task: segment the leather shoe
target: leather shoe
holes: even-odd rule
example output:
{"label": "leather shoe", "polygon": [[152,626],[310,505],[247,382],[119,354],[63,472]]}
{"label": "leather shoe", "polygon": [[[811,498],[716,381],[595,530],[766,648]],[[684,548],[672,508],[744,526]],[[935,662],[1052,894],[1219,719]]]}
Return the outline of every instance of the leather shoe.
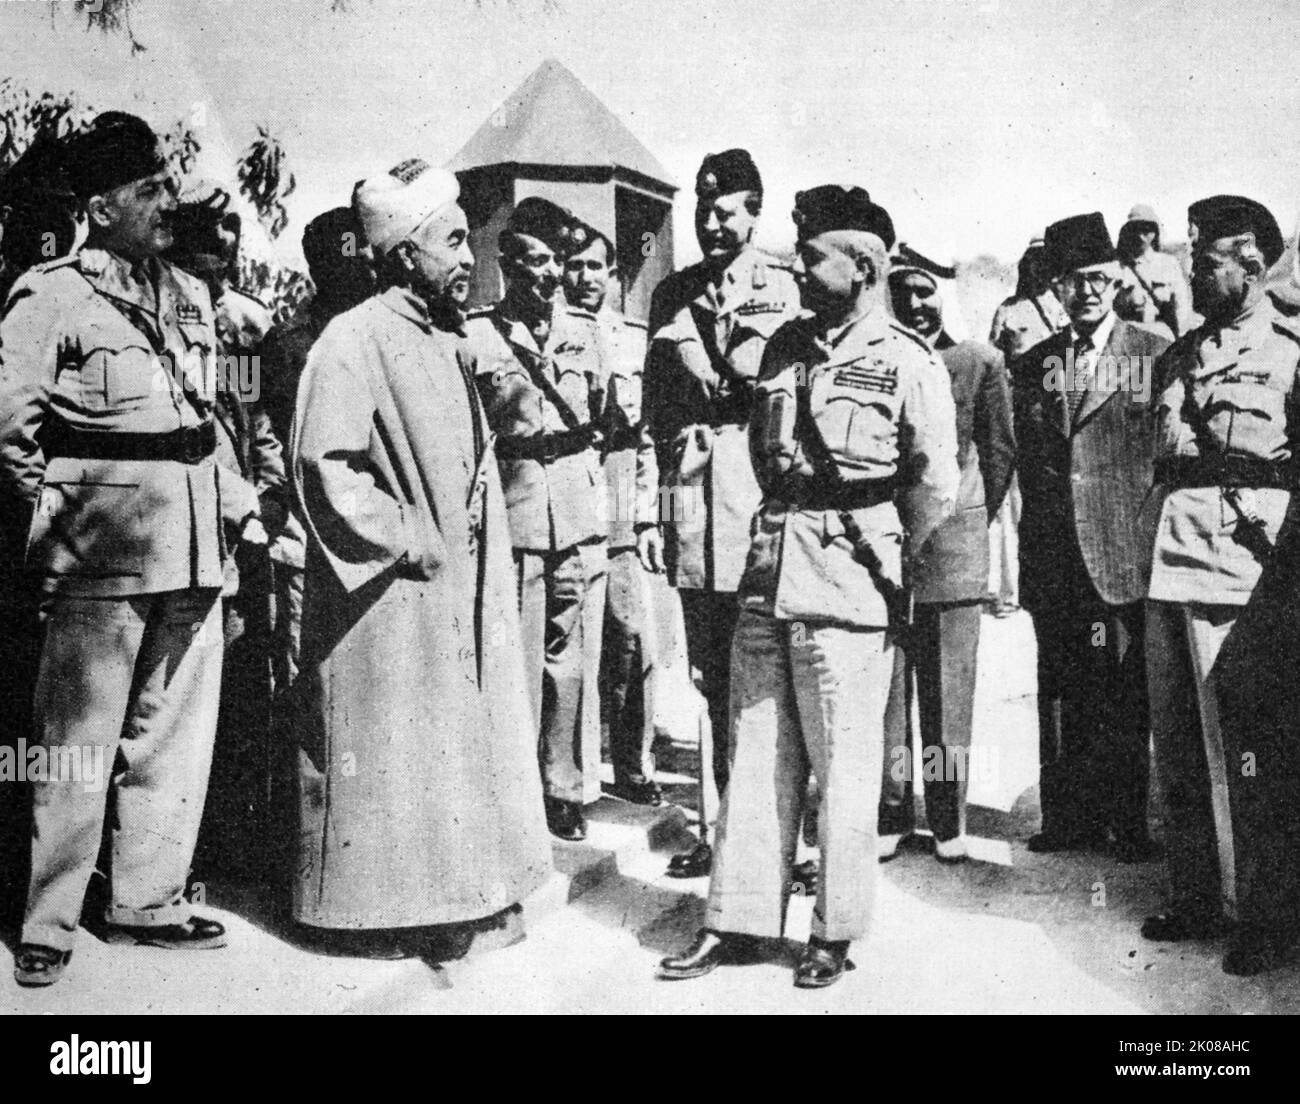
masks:
{"label": "leather shoe", "polygon": [[700,842],[690,852],[671,857],[666,874],[670,877],[682,879],[702,877],[711,873],[712,861],[712,851],[710,845]]}
{"label": "leather shoe", "polygon": [[657,807],[664,803],[663,793],[656,782],[646,779],[637,781],[621,780],[614,783],[610,791],[610,795],[638,805]]}
{"label": "leather shoe", "polygon": [[545,802],[547,823],[551,834],[560,839],[571,842],[579,842],[585,840],[587,833],[587,825],[581,804],[552,798],[547,798]]}
{"label": "leather shoe", "polygon": [[1170,912],[1146,918],[1141,927],[1142,938],[1159,942],[1174,942],[1211,939],[1221,936],[1227,932],[1229,925],[1223,918],[1198,918]]}
{"label": "leather shoe", "polygon": [[681,955],[668,957],[660,962],[656,976],[665,980],[685,980],[700,977],[725,964],[734,964],[744,960],[754,944],[751,938],[733,933],[720,932],[709,929],[701,929],[691,947]]}
{"label": "leather shoe", "polygon": [[61,951],[47,946],[25,943],[20,945],[15,958],[14,977],[18,985],[25,987],[42,987],[52,985],[61,978],[71,959],[72,951]]}
{"label": "leather shoe", "polygon": [[1264,931],[1254,928],[1243,928],[1235,932],[1222,963],[1223,972],[1236,976],[1254,976],[1277,968],[1285,964],[1290,956],[1287,944]]}
{"label": "leather shoe", "polygon": [[846,971],[856,968],[847,958],[850,941],[829,941],[813,936],[804,950],[795,970],[794,983],[796,988],[822,988],[834,984]]}
{"label": "leather shoe", "polygon": [[111,944],[146,946],[175,950],[193,950],[216,949],[227,946],[228,941],[224,926],[215,921],[192,915],[185,923],[159,926],[108,925],[105,929],[104,941]]}

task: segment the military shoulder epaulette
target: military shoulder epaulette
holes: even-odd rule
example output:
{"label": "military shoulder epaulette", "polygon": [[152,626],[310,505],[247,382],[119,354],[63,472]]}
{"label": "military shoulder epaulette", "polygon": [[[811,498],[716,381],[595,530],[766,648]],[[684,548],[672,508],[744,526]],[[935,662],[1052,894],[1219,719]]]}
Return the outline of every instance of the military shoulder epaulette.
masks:
{"label": "military shoulder epaulette", "polygon": [[63,267],[77,265],[80,259],[78,254],[70,254],[48,261],[42,262],[32,267],[32,271],[39,273],[51,272]]}
{"label": "military shoulder epaulette", "polygon": [[888,319],[890,329],[896,333],[909,339],[927,354],[933,351],[923,338],[919,334],[903,325],[893,318]]}
{"label": "military shoulder epaulette", "polygon": [[230,293],[250,300],[259,307],[264,310],[270,310],[269,306],[259,298],[240,288],[232,287],[228,289]]}

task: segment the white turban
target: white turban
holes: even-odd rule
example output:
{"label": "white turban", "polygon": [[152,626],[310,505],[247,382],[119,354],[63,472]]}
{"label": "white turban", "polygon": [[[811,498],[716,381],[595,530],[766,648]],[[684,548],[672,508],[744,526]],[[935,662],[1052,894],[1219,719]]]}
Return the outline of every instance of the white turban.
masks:
{"label": "white turban", "polygon": [[459,198],[459,182],[451,172],[431,166],[421,159],[408,159],[386,172],[362,181],[354,193],[354,205],[367,241],[377,254],[385,254],[395,245],[408,237],[429,217]]}

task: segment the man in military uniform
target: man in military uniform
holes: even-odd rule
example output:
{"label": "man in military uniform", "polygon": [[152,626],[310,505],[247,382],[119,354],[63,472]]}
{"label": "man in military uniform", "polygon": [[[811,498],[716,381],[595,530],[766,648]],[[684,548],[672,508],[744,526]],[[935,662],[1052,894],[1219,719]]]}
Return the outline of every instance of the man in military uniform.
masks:
{"label": "man in military uniform", "polygon": [[272,578],[268,544],[282,530],[288,494],[282,446],[260,401],[260,348],[273,324],[272,314],[260,301],[235,287],[241,219],[230,207],[230,194],[211,181],[197,181],[187,188],[173,217],[173,242],[166,259],[205,282],[213,303],[219,360],[215,381],[216,460],[222,471],[223,502],[240,503],[233,512],[252,519],[247,530],[257,538],[239,542],[239,521],[227,527],[227,543],[237,550],[226,562],[222,595],[226,653],[212,775],[195,857],[196,876],[205,881],[218,871],[265,878],[286,864],[274,850],[288,842],[271,822],[270,796],[273,750],[283,745],[271,737]]}
{"label": "man in military uniform", "polygon": [[1120,231],[1116,246],[1121,263],[1120,286],[1115,299],[1115,310],[1118,317],[1147,325],[1173,340],[1187,330],[1191,312],[1188,284],[1178,257],[1160,250],[1161,228],[1154,209],[1145,203],[1133,207]]}
{"label": "man in military uniform", "polygon": [[[1188,208],[1193,235],[1192,296],[1204,323],[1174,344],[1157,364],[1157,489],[1160,508],[1147,615],[1147,654],[1156,760],[1168,821],[1166,840],[1171,896],[1169,912],[1146,919],[1141,931],[1146,938],[1163,941],[1213,937],[1223,933],[1235,897],[1242,921],[1223,965],[1231,973],[1254,973],[1273,964],[1296,918],[1260,915],[1275,883],[1251,861],[1237,886],[1233,825],[1239,825],[1235,848],[1250,858],[1269,830],[1248,815],[1260,791],[1286,783],[1259,732],[1246,731],[1238,715],[1263,693],[1294,700],[1286,685],[1267,692],[1269,656],[1291,630],[1284,626],[1263,639],[1257,626],[1269,613],[1251,598],[1267,573],[1296,481],[1300,430],[1300,327],[1279,312],[1264,288],[1269,270],[1283,252],[1283,238],[1269,210],[1241,196],[1213,196]],[[1230,725],[1239,730],[1237,750],[1259,760],[1249,772],[1224,739]],[[1294,851],[1287,847],[1284,862],[1294,863]],[[1293,667],[1283,681],[1294,683]]]}
{"label": "man in military uniform", "polygon": [[609,287],[616,276],[614,245],[609,236],[578,220],[571,229],[571,249],[564,266],[563,287],[569,305],[595,316],[610,373],[604,465],[608,492],[609,570],[600,663],[602,697],[608,717],[610,750],[614,776],[614,795],[639,804],[658,806],[664,800],[654,777],[651,749],[654,735],[653,693],[656,660],[648,635],[650,631],[647,581],[637,554],[637,532],[648,530],[647,543],[655,545],[657,477],[653,449],[642,425],[642,386],[646,340],[645,327],[607,307]]}
{"label": "man in military uniform", "polygon": [[[699,673],[712,739],[712,768],[719,795],[726,789],[728,774],[728,676],[730,649],[738,612],[736,593],[749,543],[749,526],[761,496],[748,456],[745,432],[760,360],[770,335],[798,312],[797,290],[789,273],[751,245],[762,203],[762,181],[751,157],[745,150],[734,149],[705,157],[696,178],[695,230],[704,259],[666,278],[653,293],[649,327],[650,339],[645,380],[646,419],[657,448],[661,488],[660,518],[664,528],[667,575],[681,598],[689,662]],[[669,874],[691,878],[708,872],[712,854],[705,839],[709,812],[701,809],[701,845],[671,862]]]}
{"label": "man in military uniform", "polygon": [[[689,952],[660,963],[661,978],[695,978],[752,950],[752,937],[782,937],[795,849],[810,769],[821,791],[818,830],[823,865],[809,942],[794,973],[796,987],[824,987],[843,975],[850,941],[865,936],[871,917],[877,873],[876,827],[883,749],[882,720],[893,667],[893,637],[908,550],[921,547],[955,502],[960,478],[956,458],[956,415],[946,369],[922,339],[889,318],[881,301],[893,233],[888,214],[862,190],[828,185],[797,195],[798,258],[795,271],[804,304],[814,316],[789,322],[773,336],[764,356],[749,436],[754,465],[764,495],[740,589],[741,610],[731,657],[731,779],[723,801],[704,928]],[[894,503],[896,492],[905,507],[902,521]]]}
{"label": "man in military uniform", "polygon": [[548,823],[554,835],[573,841],[585,839],[584,794],[599,761],[599,704],[596,680],[607,574],[605,481],[599,460],[607,385],[595,317],[565,305],[560,294],[561,267],[569,246],[572,215],[541,197],[528,197],[516,207],[500,237],[501,263],[507,289],[501,303],[470,316],[466,332],[476,359],[476,378],[493,433],[508,510],[517,572],[529,688],[540,739],[540,759]]}
{"label": "man in military uniform", "polygon": [[1148,834],[1147,811],[1150,736],[1143,651],[1144,600],[1149,579],[1152,534],[1145,508],[1151,484],[1150,368],[1169,340],[1140,326],[1117,319],[1112,308],[1118,280],[1114,247],[1101,213],[1093,212],[1060,220],[1046,229],[1046,264],[1072,324],[1022,355],[1012,367],[1017,466],[1023,497],[1020,544],[1022,602],[1033,619],[1037,645],[1041,829],[1027,844],[1032,852],[1111,847],[1122,862],[1150,861],[1158,855]]}
{"label": "man in military uniform", "polygon": [[[988,526],[997,513],[1011,479],[1015,452],[1009,381],[1001,354],[990,346],[972,340],[954,341],[945,326],[945,309],[955,297],[955,269],[903,244],[890,268],[889,287],[894,315],[938,352],[949,375],[955,406],[961,484],[957,506],[922,549],[909,583],[915,603],[914,622],[905,649],[897,649],[885,725],[886,752],[880,818],[880,859],[890,858],[914,827],[913,785],[918,773],[923,777],[927,820],[934,837],[936,858],[947,863],[966,859],[965,802],[981,618],[989,571]],[[923,756],[921,764],[912,762],[912,701],[918,696]]]}
{"label": "man in military uniform", "polygon": [[115,800],[107,935],[110,941],[193,949],[224,946],[223,926],[193,914],[184,892],[211,762],[221,671],[222,502],[214,453],[210,360],[215,347],[212,308],[204,285],[158,258],[170,243],[174,195],[156,137],[138,117],[111,113],[99,116],[71,153],[69,168],[90,220],[87,245],[70,258],[39,267],[18,281],[0,331],[0,479],[32,516],[28,563],[41,577],[47,595],[46,632],[34,706],[40,741],[57,764],[98,762],[98,784],[76,780],[76,771],[58,770],[35,784],[32,873],[15,977],[21,985],[55,982],[66,967],[101,840],[111,768]]}

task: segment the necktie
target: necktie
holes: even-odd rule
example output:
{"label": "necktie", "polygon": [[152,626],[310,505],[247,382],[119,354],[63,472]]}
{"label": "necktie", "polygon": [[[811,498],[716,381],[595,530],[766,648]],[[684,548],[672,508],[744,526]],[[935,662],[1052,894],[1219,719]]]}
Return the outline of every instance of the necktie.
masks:
{"label": "necktie", "polygon": [[1093,345],[1088,337],[1081,337],[1074,346],[1074,361],[1073,386],[1067,389],[1066,400],[1070,424],[1073,424],[1087,389],[1091,387],[1091,367],[1087,360]]}

